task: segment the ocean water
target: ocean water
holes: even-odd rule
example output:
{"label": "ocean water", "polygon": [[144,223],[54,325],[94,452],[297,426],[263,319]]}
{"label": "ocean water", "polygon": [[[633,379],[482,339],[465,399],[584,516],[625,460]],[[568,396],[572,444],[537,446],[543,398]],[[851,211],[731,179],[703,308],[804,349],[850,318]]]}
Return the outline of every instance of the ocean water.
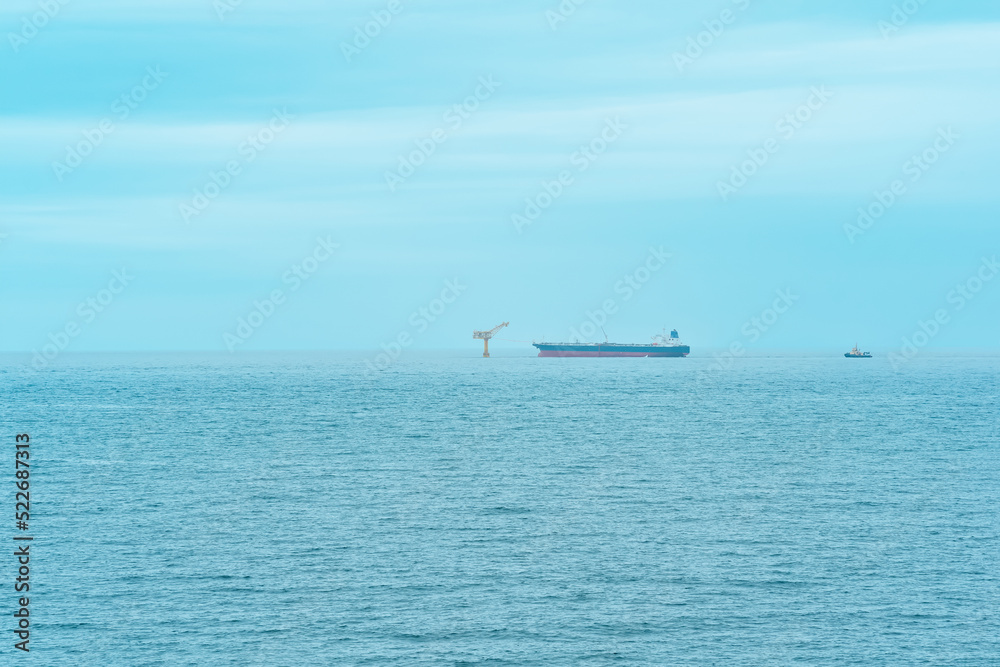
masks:
{"label": "ocean water", "polygon": [[[4,357],[0,370],[0,413],[11,459],[15,432],[32,435],[32,665],[1000,665],[1000,357],[926,354],[895,371],[885,358],[859,361],[818,354],[770,354],[740,359],[728,370],[707,370],[707,359],[538,359],[525,354],[483,360],[468,352],[406,355],[385,372],[371,374],[361,356],[348,354],[169,355],[68,355],[43,373],[25,371],[23,358]],[[3,654],[12,657],[13,566],[8,556],[2,562]]]}

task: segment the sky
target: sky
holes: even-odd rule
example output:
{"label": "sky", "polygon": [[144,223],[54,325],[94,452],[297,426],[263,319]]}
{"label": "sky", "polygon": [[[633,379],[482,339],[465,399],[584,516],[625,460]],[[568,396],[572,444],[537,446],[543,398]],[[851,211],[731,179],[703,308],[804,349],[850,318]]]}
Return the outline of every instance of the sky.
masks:
{"label": "sky", "polygon": [[493,349],[529,349],[524,341],[582,339],[639,342],[672,327],[694,348],[849,348],[898,349],[923,330],[922,347],[989,348],[1000,346],[999,190],[1000,5],[984,1],[800,0],[468,1],[167,0],[7,0],[0,8],[0,313],[0,350],[36,355],[46,344],[70,351],[205,350],[236,354],[254,350],[479,349],[471,331],[511,322]]}

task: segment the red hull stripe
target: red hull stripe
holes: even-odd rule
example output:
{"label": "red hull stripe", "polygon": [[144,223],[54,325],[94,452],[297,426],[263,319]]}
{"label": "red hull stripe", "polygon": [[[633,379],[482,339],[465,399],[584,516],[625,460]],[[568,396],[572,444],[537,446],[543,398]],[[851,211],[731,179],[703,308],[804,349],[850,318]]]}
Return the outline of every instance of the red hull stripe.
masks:
{"label": "red hull stripe", "polygon": [[538,356],[543,357],[589,357],[593,358],[600,357],[686,357],[686,354],[664,352],[666,353],[627,352],[595,351],[591,352],[577,351],[541,351]]}

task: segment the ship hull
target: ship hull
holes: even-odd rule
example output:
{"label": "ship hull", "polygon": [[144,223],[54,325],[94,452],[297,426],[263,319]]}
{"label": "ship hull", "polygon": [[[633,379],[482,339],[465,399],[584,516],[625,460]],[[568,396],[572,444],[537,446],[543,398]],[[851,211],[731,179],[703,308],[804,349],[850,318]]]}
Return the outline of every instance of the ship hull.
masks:
{"label": "ship hull", "polygon": [[690,346],[634,345],[608,344],[596,345],[537,344],[533,344],[539,351],[539,357],[586,357],[595,358],[628,357],[642,358],[647,357],[686,357],[690,352]]}

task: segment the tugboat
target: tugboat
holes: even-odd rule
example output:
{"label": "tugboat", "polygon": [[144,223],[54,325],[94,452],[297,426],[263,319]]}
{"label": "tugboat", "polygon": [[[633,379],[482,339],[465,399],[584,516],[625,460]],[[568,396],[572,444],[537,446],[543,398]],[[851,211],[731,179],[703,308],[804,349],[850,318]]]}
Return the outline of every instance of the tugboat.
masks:
{"label": "tugboat", "polygon": [[853,349],[849,352],[844,355],[847,358],[872,358],[872,354],[869,352],[863,352],[855,345]]}

